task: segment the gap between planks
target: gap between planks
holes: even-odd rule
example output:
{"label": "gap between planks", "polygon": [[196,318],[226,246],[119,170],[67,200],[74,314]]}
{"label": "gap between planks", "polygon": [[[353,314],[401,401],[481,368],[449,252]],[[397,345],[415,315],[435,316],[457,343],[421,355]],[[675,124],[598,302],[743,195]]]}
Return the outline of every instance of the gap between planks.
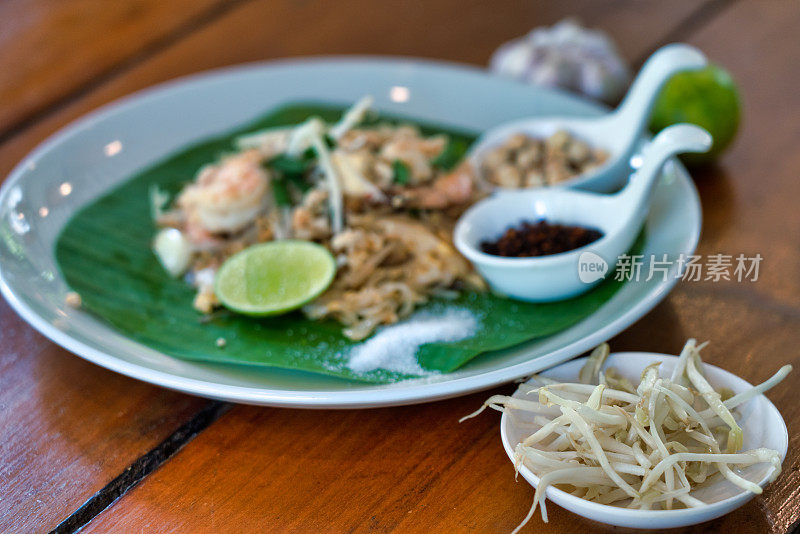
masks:
{"label": "gap between planks", "polygon": [[158,445],[132,463],[120,474],[95,494],[54,528],[50,534],[65,534],[79,531],[98,515],[173,456],[200,433],[212,424],[231,408],[232,404],[211,400],[207,405]]}
{"label": "gap between planks", "polygon": [[647,59],[653,53],[658,49],[668,44],[685,40],[705,26],[712,20],[718,17],[721,13],[735,4],[738,0],[712,0],[707,3],[703,3],[700,7],[688,15],[660,40],[636,59],[631,65],[637,70]]}

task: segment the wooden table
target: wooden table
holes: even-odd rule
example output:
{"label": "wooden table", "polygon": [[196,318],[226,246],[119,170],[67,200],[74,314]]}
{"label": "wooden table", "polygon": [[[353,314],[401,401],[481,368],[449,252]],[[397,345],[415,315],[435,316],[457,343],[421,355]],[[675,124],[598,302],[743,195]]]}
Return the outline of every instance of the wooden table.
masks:
{"label": "wooden table", "polygon": [[[115,0],[8,0],[0,5],[0,170],[3,177],[20,158],[53,131],[99,105],[146,86],[189,73],[233,63],[296,55],[358,53],[436,57],[484,65],[495,46],[532,28],[571,15],[611,33],[634,66],[657,47],[672,40],[693,43],[731,71],[742,87],[745,111],[740,137],[718,166],[694,174],[703,200],[704,226],[699,252],[764,256],[758,282],[683,283],[655,310],[612,341],[612,349],[677,352],[688,336],[712,340],[707,359],[753,381],[762,381],[783,363],[795,363],[795,374],[769,394],[789,424],[790,445],[782,476],[761,495],[736,512],[691,530],[751,533],[794,531],[800,519],[800,403],[792,399],[800,385],[800,164],[800,43],[800,3],[787,0],[624,1],[568,0],[556,2],[433,0],[424,3],[300,0]],[[529,508],[533,488],[517,482],[499,441],[498,417],[491,413],[458,425],[457,418],[478,406],[490,392],[421,406],[359,411],[307,411],[234,406],[178,394],[119,376],[75,357],[37,334],[0,300],[0,532],[88,531],[93,532],[510,532]],[[535,516],[525,532],[613,531],[552,506],[548,526]]]}

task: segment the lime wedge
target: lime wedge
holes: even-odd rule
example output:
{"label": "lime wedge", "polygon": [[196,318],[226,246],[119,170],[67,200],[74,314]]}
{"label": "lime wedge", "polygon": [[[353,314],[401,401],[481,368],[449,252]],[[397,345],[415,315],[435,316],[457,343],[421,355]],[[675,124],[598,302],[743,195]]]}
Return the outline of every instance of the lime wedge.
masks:
{"label": "lime wedge", "polygon": [[321,294],[331,284],[336,271],[335,260],[327,249],[313,242],[293,240],[283,240],[251,246],[227,259],[218,271],[215,281],[215,293],[223,305],[234,311],[248,315],[261,316],[281,314],[298,308]]}

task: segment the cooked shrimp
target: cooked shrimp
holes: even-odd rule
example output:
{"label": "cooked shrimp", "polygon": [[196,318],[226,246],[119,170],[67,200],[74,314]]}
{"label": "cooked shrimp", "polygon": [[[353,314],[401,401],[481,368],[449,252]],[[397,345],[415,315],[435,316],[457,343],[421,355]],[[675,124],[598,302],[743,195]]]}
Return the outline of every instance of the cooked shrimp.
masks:
{"label": "cooked shrimp", "polygon": [[220,163],[207,166],[201,170],[197,180],[185,188],[178,198],[177,205],[184,212],[187,234],[193,241],[202,242],[207,240],[217,233],[230,233],[238,231],[252,223],[262,209],[264,198],[269,186],[269,177],[260,165],[262,157],[257,150],[250,150],[226,158]]}
{"label": "cooked shrimp", "polygon": [[464,204],[472,198],[475,191],[474,184],[475,171],[472,165],[465,161],[451,173],[439,177],[430,185],[419,186],[403,190],[396,203],[404,207],[412,207],[430,209],[442,209],[450,206]]}

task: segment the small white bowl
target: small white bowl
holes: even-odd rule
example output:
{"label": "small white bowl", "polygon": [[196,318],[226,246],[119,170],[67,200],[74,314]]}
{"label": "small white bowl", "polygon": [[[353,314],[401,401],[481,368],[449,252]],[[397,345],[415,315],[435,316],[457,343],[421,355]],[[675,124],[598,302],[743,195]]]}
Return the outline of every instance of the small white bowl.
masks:
{"label": "small white bowl", "polygon": [[[628,185],[616,194],[606,195],[561,188],[546,188],[499,192],[475,204],[461,216],[454,230],[454,244],[495,290],[520,300],[543,302],[570,298],[588,290],[610,273],[618,257],[630,249],[647,215],[653,189],[661,177],[664,164],[673,155],[684,152],[705,152],[711,145],[711,136],[703,129],[691,124],[677,124],[662,130],[642,153],[642,165],[630,178]],[[550,222],[592,228],[602,232],[602,237],[585,247],[558,254],[526,258],[492,256],[481,251],[482,241],[497,239],[507,228],[518,225],[524,220],[546,219]]]}
{"label": "small white bowl", "polygon": [[[688,526],[719,518],[746,503],[755,496],[723,479],[705,487],[692,491],[691,495],[707,503],[705,507],[670,510],[636,510],[591,502],[571,495],[553,486],[545,489],[548,501],[588,519],[612,525],[634,528],[661,529]],[[783,462],[787,453],[788,434],[784,421],[776,407],[763,395],[759,395],[737,408],[737,419],[744,432],[744,450],[762,447],[777,450]],[[630,352],[610,354],[602,368],[615,367],[622,375],[637,384],[645,366],[661,360],[660,376],[669,375],[677,360],[675,356],[651,353]],[[515,446],[539,427],[526,417],[531,415],[522,411],[504,412],[501,421],[501,436],[504,448],[512,462]],[[703,369],[708,380],[715,388],[728,387],[736,394],[752,387],[748,382],[720,368],[704,364]],[[576,382],[579,370],[586,361],[585,357],[562,364],[540,374],[545,377],[561,381]],[[743,476],[764,488],[772,468],[770,464],[754,464],[738,471]],[[535,488],[540,479],[523,465],[519,472]],[[514,397],[524,397],[519,392]]]}
{"label": "small white bowl", "polygon": [[[641,228],[642,220],[629,221],[611,207],[611,197],[576,191],[565,192],[560,189],[543,188],[538,190],[525,190],[503,193],[498,193],[475,204],[461,216],[454,230],[454,245],[474,266],[495,291],[516,299],[535,302],[545,302],[566,299],[587,291],[602,280],[616,263],[619,254],[629,249]],[[548,222],[586,227],[599,230],[604,236],[585,247],[564,253],[526,258],[496,256],[483,252],[481,242],[497,240],[509,227],[517,227],[524,221],[535,222],[542,219]],[[581,274],[579,270],[581,262],[598,265],[594,271]]]}
{"label": "small white bowl", "polygon": [[[623,101],[616,110],[602,117],[587,118],[561,116],[527,118],[503,124],[484,132],[470,150],[471,160],[477,169],[481,169],[481,163],[488,152],[503,143],[513,134],[523,133],[531,137],[543,139],[560,130],[565,130],[593,147],[605,149],[609,155],[608,160],[597,168],[563,182],[557,186],[579,188],[599,192],[611,192],[623,186],[631,170],[630,160],[640,146],[642,136],[649,122],[650,112],[662,87],[676,72],[701,69],[707,65],[706,57],[697,49],[686,44],[674,43],[662,47],[647,60]],[[500,190],[512,191],[517,190],[499,187]]]}

